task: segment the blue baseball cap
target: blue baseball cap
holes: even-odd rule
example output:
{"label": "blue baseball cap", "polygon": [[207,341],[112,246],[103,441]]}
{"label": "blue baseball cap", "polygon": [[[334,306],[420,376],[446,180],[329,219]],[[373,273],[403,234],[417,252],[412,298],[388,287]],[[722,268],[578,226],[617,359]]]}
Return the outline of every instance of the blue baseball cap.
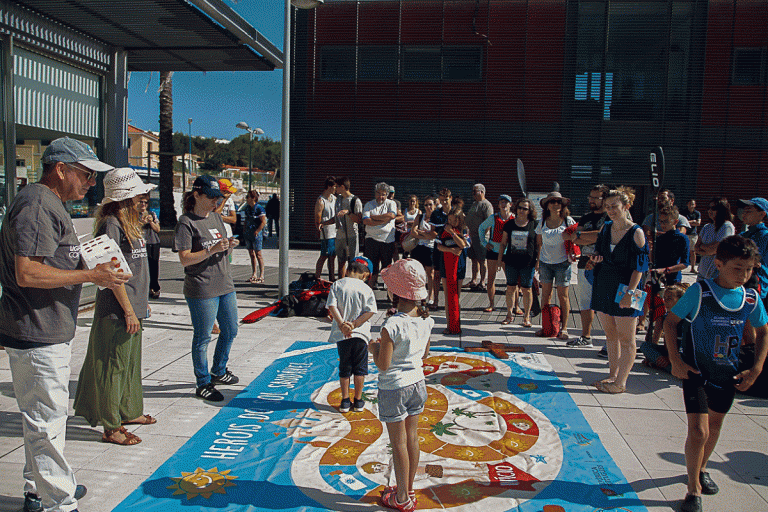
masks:
{"label": "blue baseball cap", "polygon": [[748,205],[754,206],[756,208],[764,212],[768,213],[768,200],[760,197],[756,197],[749,200],[740,199],[736,202],[742,207]]}
{"label": "blue baseball cap", "polygon": [[357,256],[351,261],[360,263],[364,265],[368,268],[369,273],[372,273],[373,267],[371,260],[363,256]]}
{"label": "blue baseball cap", "polygon": [[109,165],[100,161],[90,146],[83,142],[67,137],[63,137],[54,140],[47,146],[42,156],[41,160],[43,164],[58,162],[67,163],[78,163],[93,171],[102,172],[107,172],[113,170],[114,166]]}
{"label": "blue baseball cap", "polygon": [[512,202],[512,200],[510,196],[505,194],[503,194],[499,196],[499,201],[503,201],[502,200],[506,201],[510,203]]}
{"label": "blue baseball cap", "polygon": [[208,175],[201,175],[196,178],[191,189],[212,198],[223,197],[218,180],[212,176]]}

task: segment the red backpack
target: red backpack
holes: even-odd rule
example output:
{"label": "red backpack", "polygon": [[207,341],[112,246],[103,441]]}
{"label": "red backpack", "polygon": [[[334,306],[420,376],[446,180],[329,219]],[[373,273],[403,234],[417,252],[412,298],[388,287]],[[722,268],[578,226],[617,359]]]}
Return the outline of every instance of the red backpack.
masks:
{"label": "red backpack", "polygon": [[559,334],[561,326],[561,310],[559,306],[551,304],[542,307],[541,313],[542,317],[541,322],[542,327],[541,334],[542,337],[554,337]]}

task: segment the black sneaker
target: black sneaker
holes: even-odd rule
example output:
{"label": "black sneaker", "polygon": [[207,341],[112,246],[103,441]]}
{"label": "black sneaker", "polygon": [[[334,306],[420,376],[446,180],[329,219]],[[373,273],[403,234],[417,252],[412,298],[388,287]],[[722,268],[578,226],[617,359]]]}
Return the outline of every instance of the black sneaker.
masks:
{"label": "black sneaker", "polygon": [[580,336],[579,338],[567,341],[565,346],[572,347],[585,348],[589,348],[593,347],[592,340],[591,342],[591,337],[585,336]]}
{"label": "black sneaker", "polygon": [[608,358],[608,356],[607,347],[604,346],[597,354],[599,357],[604,358]]}
{"label": "black sneaker", "polygon": [[688,494],[681,505],[680,510],[682,512],[702,512],[702,503],[701,496],[697,496]]}
{"label": "black sneaker", "polygon": [[212,382],[204,386],[198,387],[196,390],[196,395],[206,400],[214,402],[219,402],[224,400],[224,396],[217,390]]}
{"label": "black sneaker", "polygon": [[348,413],[351,407],[351,402],[349,398],[343,398],[341,402],[339,409],[340,413]]}
{"label": "black sneaker", "polygon": [[233,385],[239,383],[239,378],[232,373],[232,372],[227,369],[223,375],[219,376],[211,375],[211,383],[216,384]]}
{"label": "black sneaker", "polygon": [[[35,493],[28,492],[23,496],[25,497],[24,501],[23,512],[43,512],[44,510],[41,502],[41,498]],[[87,488],[83,485],[78,484],[73,497],[78,500],[84,497],[87,493]]]}
{"label": "black sneaker", "polygon": [[364,410],[365,402],[364,400],[360,399],[355,399],[353,408],[355,412],[360,412]]}
{"label": "black sneaker", "polygon": [[701,486],[702,490],[702,494],[709,495],[713,495],[719,493],[719,488],[717,484],[713,481],[708,472],[700,472],[699,479]]}

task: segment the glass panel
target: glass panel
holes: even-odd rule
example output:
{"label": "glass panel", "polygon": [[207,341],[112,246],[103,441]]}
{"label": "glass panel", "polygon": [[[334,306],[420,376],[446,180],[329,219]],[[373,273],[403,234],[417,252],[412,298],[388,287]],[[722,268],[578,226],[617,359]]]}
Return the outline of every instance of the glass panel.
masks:
{"label": "glass panel", "polygon": [[765,50],[762,48],[734,48],[733,85],[757,85],[762,84],[764,75],[763,71]]}
{"label": "glass panel", "polygon": [[405,47],[402,54],[403,62],[403,80],[416,81],[439,81],[442,75],[441,66],[441,55],[440,48],[436,47]]}
{"label": "glass panel", "polygon": [[355,80],[355,51],[354,47],[325,46],[321,49],[320,64],[320,77],[322,80],[351,81]]}
{"label": "glass panel", "polygon": [[482,72],[482,48],[478,47],[472,48],[443,48],[443,78],[447,80],[454,80],[458,81],[469,80],[480,80]]}
{"label": "glass panel", "polygon": [[616,2],[609,5],[609,24],[606,69],[613,73],[612,105],[608,114],[610,119],[635,120],[654,120],[660,117],[663,107],[663,102],[666,43],[668,36],[668,5],[664,3]]}
{"label": "glass panel", "polygon": [[690,54],[690,40],[692,17],[692,5],[688,2],[673,2],[673,8],[671,37],[669,55],[669,68],[667,84],[667,115],[669,119],[679,118],[683,120],[687,113],[687,101],[688,73]]}
{"label": "glass panel", "polygon": [[601,2],[581,2],[579,6],[577,33],[575,95],[574,115],[579,118],[598,119],[602,116],[601,102],[602,73],[601,74],[604,49],[605,27],[605,4]]}
{"label": "glass panel", "polygon": [[397,46],[361,46],[359,49],[359,58],[358,75],[360,80],[389,80],[393,81],[397,79],[398,65],[398,51]]}

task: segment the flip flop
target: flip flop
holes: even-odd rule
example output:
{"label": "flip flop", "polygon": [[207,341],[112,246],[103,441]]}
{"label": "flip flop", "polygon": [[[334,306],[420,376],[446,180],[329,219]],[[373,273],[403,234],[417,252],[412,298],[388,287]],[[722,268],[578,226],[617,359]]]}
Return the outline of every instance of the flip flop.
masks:
{"label": "flip flop", "polygon": [[521,308],[517,307],[514,311],[514,314],[517,315],[523,315],[524,313],[524,312]]}
{"label": "flip flop", "polygon": [[503,325],[508,325],[512,323],[513,319],[512,317],[508,315],[505,318],[501,323]]}
{"label": "flip flop", "polygon": [[122,425],[149,425],[157,423],[157,419],[152,417],[151,415],[145,414],[133,420],[129,421],[122,422]]}
{"label": "flip flop", "polygon": [[488,307],[483,309],[484,312],[490,313],[494,311],[494,307]]}
{"label": "flip flop", "polygon": [[252,276],[247,280],[251,283],[256,283],[257,279],[257,278]]}
{"label": "flip flop", "polygon": [[524,327],[528,327],[528,328],[532,327],[532,323],[529,321],[523,321],[523,323],[521,325]]}
{"label": "flip flop", "polygon": [[558,339],[564,341],[565,341],[569,340],[569,336],[567,332],[567,331],[562,330],[558,333],[557,338]]}
{"label": "flip flop", "polygon": [[264,279],[263,277],[259,277],[255,279],[254,283],[260,284],[264,283]]}

